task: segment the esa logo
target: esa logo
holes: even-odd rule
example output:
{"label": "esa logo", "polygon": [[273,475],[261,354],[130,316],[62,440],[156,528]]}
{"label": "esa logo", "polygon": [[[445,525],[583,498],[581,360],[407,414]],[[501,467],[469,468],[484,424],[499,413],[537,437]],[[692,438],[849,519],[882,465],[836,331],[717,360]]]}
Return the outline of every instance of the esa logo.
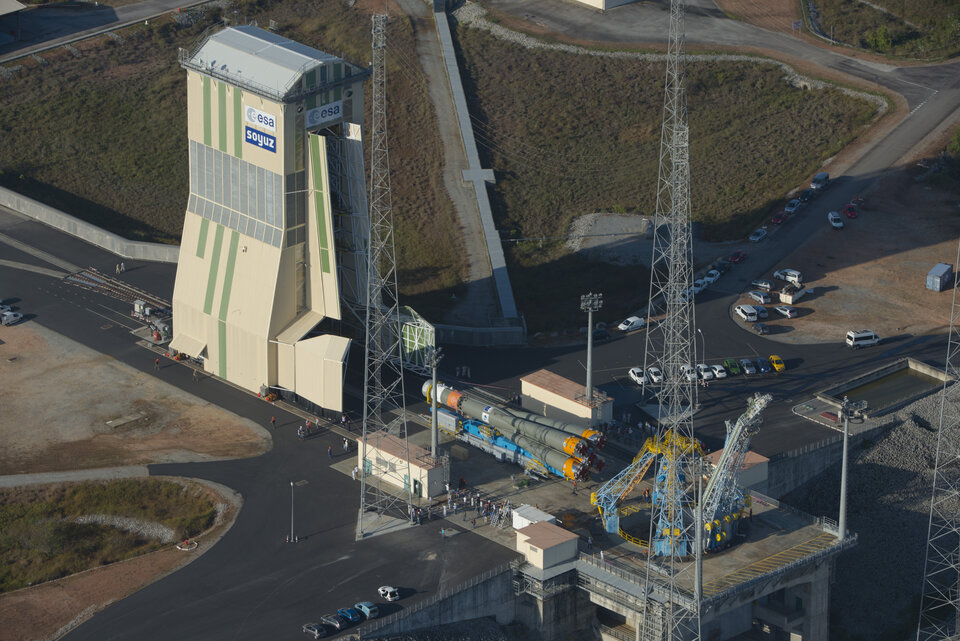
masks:
{"label": "esa logo", "polygon": [[274,116],[249,106],[247,106],[245,112],[245,118],[247,123],[270,131],[275,131],[276,127],[276,120]]}
{"label": "esa logo", "polygon": [[306,118],[306,127],[313,127],[334,120],[341,118],[343,114],[342,105],[342,101],[336,101],[307,111]]}
{"label": "esa logo", "polygon": [[245,129],[245,136],[246,142],[275,153],[276,151],[276,138],[267,134],[256,130],[248,126]]}

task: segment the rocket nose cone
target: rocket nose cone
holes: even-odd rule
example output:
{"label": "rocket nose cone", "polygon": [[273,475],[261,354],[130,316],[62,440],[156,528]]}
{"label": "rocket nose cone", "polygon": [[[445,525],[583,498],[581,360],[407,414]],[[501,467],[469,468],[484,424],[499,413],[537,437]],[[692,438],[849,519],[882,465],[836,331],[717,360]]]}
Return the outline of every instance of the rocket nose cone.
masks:
{"label": "rocket nose cone", "polygon": [[432,381],[428,380],[423,383],[422,388],[422,395],[429,400],[430,398],[430,389],[432,385]]}

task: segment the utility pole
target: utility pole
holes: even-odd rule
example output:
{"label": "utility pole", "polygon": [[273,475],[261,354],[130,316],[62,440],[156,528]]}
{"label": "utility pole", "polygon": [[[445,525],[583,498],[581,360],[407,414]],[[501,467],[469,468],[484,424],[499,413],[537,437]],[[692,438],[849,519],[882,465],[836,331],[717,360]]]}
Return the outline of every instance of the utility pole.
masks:
{"label": "utility pole", "polygon": [[291,496],[291,526],[289,542],[293,543],[295,541],[294,532],[294,482],[292,481],[290,482]]}
{"label": "utility pole", "polygon": [[427,365],[432,369],[431,406],[431,458],[437,459],[438,441],[438,425],[437,382],[437,376],[438,364],[442,358],[442,348],[434,346],[429,349],[427,356]]}
{"label": "utility pole", "polygon": [[849,426],[849,417],[851,412],[855,413],[866,409],[867,405],[867,401],[850,402],[847,396],[844,396],[841,408],[841,412],[844,422],[844,432],[841,471],[841,485],[840,502],[838,524],[839,536],[841,541],[846,537],[846,506],[847,484],[848,454]]}
{"label": "utility pole", "polygon": [[603,302],[603,293],[589,293],[581,296],[580,310],[588,313],[586,381],[585,397],[588,403],[592,402],[594,396],[593,392],[592,375],[592,358],[593,336],[593,313],[602,308]]}

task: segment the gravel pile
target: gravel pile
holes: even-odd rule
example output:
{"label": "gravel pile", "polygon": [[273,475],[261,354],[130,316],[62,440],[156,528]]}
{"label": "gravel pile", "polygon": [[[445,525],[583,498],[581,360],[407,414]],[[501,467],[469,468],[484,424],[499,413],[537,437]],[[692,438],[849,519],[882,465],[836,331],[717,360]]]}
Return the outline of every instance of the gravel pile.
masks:
{"label": "gravel pile", "polygon": [[133,533],[139,536],[164,543],[173,543],[175,536],[174,530],[159,523],[114,515],[92,514],[78,517],[74,521],[81,524],[93,524],[105,525]]}
{"label": "gravel pile", "polygon": [[[664,61],[667,54],[618,51],[601,51],[573,45],[541,41],[528,35],[505,28],[486,19],[487,12],[479,3],[467,2],[451,14],[458,23],[490,32],[495,37],[531,49],[542,49],[558,51],[579,55],[587,55],[614,58],[626,58],[647,61]],[[876,118],[887,110],[887,102],[883,97],[842,87],[800,75],[791,67],[785,63],[770,59],[754,56],[733,54],[728,55],[686,54],[684,58],[689,61],[704,62],[747,62],[755,64],[771,64],[779,66],[783,70],[785,81],[794,86],[810,89],[836,88],[846,95],[864,100],[874,104],[877,108]]]}
{"label": "gravel pile", "polygon": [[373,641],[526,641],[530,635],[520,626],[515,625],[507,626],[500,626],[493,618],[483,618],[469,621],[426,629],[420,631],[376,637]]}
{"label": "gravel pile", "polygon": [[[866,639],[902,639],[916,624],[918,601],[922,589],[930,501],[936,452],[941,395],[933,394],[887,417],[887,430],[874,442],[867,441],[851,448],[848,474],[847,529],[858,534],[858,546],[838,557],[834,583],[831,587],[831,630],[846,634],[837,638]],[[839,507],[840,463],[821,476],[783,498],[783,502],[810,513],[836,517]],[[952,511],[960,512],[959,504]]]}

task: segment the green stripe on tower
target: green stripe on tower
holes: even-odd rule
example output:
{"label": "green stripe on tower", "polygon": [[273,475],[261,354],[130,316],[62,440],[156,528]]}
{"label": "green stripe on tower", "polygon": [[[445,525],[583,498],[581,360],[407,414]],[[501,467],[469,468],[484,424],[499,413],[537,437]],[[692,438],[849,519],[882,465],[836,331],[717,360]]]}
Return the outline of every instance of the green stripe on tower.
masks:
{"label": "green stripe on tower", "polygon": [[334,80],[335,82],[341,80],[343,73],[343,63],[335,63],[333,66]]}
{"label": "green stripe on tower", "polygon": [[242,110],[242,91],[238,88],[234,87],[233,91],[234,99],[233,119],[234,121],[234,155],[238,158],[242,158],[243,136],[243,122],[244,120]]}
{"label": "green stripe on tower", "polygon": [[222,82],[218,82],[218,119],[219,141],[219,148],[221,152],[227,152],[227,111],[226,84]]}
{"label": "green stripe on tower", "polygon": [[219,349],[218,364],[218,374],[220,378],[226,379],[227,375],[226,344],[227,346],[226,333],[226,323],[222,321],[218,321],[218,345]]}
{"label": "green stripe on tower", "polygon": [[314,195],[315,207],[317,214],[317,226],[322,272],[330,274],[330,262],[325,218],[326,214],[324,205],[325,201],[323,192],[322,169],[320,158],[320,146],[322,138],[313,134],[310,138],[310,150],[313,169]]}
{"label": "green stripe on tower", "polygon": [[218,318],[221,321],[225,321],[229,306],[231,292],[238,247],[239,235],[238,231],[231,231],[230,243],[229,248],[226,268]]}
{"label": "green stripe on tower", "polygon": [[210,97],[211,89],[211,79],[207,76],[203,76],[203,90],[202,94],[203,100],[203,128],[204,144],[211,147],[212,141],[211,99]]}
{"label": "green stripe on tower", "polygon": [[205,218],[201,219],[201,224],[197,248],[196,253],[197,257],[202,259],[204,257],[210,221]]}
{"label": "green stripe on tower", "polygon": [[204,306],[204,313],[209,315],[212,309],[213,299],[218,274],[222,242],[225,228],[221,225],[217,225],[214,243],[213,252],[209,269],[207,285]]}

